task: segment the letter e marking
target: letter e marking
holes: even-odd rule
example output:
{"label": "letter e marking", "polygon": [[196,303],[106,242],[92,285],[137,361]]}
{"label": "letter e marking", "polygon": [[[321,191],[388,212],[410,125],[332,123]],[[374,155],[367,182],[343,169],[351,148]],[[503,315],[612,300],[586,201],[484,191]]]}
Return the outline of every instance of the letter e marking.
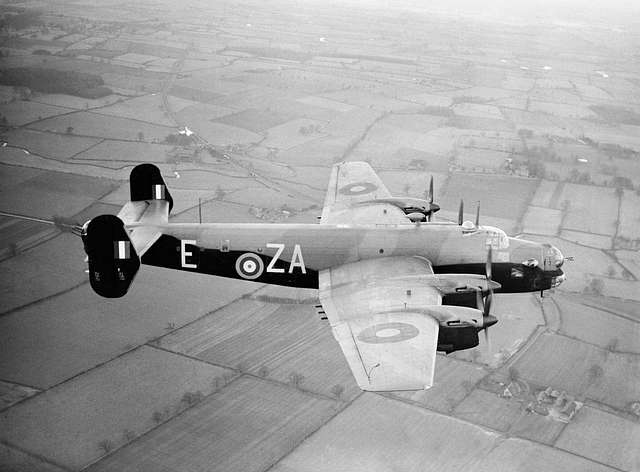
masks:
{"label": "letter e marking", "polygon": [[188,268],[197,269],[197,264],[187,263],[187,257],[192,256],[192,252],[185,249],[187,244],[194,246],[198,243],[194,240],[181,240],[181,266],[184,268]]}

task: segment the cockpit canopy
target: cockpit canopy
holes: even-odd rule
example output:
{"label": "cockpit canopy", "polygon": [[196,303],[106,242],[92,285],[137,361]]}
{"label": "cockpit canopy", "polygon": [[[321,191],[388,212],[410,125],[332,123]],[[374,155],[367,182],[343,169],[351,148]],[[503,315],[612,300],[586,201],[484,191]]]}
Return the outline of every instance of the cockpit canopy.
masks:
{"label": "cockpit canopy", "polygon": [[501,250],[509,248],[509,239],[504,231],[500,229],[495,227],[483,225],[479,227],[479,231],[486,233],[486,244],[491,246],[493,250],[501,249]]}

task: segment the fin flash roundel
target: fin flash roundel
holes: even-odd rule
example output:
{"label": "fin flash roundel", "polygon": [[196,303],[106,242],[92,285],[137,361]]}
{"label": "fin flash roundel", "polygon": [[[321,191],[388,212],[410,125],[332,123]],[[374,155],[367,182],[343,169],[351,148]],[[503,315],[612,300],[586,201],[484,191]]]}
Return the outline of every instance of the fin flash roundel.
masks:
{"label": "fin flash roundel", "polygon": [[243,279],[253,280],[261,276],[264,270],[264,263],[260,257],[253,253],[244,253],[237,258],[235,266],[237,272]]}

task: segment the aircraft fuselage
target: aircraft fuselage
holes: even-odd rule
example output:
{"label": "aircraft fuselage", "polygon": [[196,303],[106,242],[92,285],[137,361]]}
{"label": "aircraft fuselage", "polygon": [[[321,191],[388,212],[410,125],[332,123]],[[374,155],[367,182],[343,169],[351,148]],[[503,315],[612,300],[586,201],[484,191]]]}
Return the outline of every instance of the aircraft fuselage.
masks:
{"label": "aircraft fuselage", "polygon": [[560,268],[562,257],[558,250],[549,245],[520,239],[509,238],[498,228],[481,226],[472,231],[459,225],[448,223],[436,223],[389,225],[250,224],[196,224],[186,223],[155,226],[162,235],[141,258],[144,264],[266,283],[299,287],[318,288],[318,271],[340,265],[366,259],[394,256],[418,256],[429,260],[435,273],[453,273],[484,274],[487,248],[490,243],[493,254],[493,279],[502,285],[501,292],[524,292],[548,289],[560,282],[563,276]]}

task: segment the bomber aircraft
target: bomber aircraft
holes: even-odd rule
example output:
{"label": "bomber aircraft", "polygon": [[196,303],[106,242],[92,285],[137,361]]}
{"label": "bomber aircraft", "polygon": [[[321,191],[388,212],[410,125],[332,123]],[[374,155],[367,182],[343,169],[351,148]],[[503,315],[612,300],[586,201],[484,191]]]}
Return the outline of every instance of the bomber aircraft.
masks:
{"label": "bomber aircraft", "polygon": [[227,223],[169,223],[168,219],[174,202],[158,168],[151,164],[137,165],[130,174],[130,200],[117,215],[102,215],[89,220],[80,230],[86,252],[91,286],[102,297],[120,297],[126,294],[141,264],[265,283],[319,289],[318,312],[328,321],[360,389],[378,391],[427,389],[433,385],[436,351],[452,352],[478,346],[478,333],[498,322],[490,312],[493,291],[505,293],[542,291],[559,285],[565,278],[561,267],[565,259],[555,246],[509,237],[499,228],[479,224],[479,210],[475,222],[463,221],[462,203],[457,222],[431,221],[439,206],[433,203],[433,179],[426,199],[393,197],[367,162],[343,162],[333,167],[319,224]]}

